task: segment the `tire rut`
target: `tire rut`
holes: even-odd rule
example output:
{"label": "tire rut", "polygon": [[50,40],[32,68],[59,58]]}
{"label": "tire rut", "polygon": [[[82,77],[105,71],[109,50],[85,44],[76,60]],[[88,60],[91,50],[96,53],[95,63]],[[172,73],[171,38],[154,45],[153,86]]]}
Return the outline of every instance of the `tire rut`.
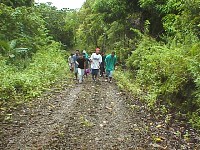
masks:
{"label": "tire rut", "polygon": [[[44,97],[38,101],[35,105],[39,106],[28,109],[30,108],[27,108],[17,115],[14,117],[19,119],[12,122],[16,123],[10,127],[10,129],[5,126],[5,130],[6,130],[11,133],[11,135],[10,137],[7,137],[7,144],[3,145],[3,149],[10,150],[19,150],[17,149],[24,150],[30,149],[32,150],[37,149],[41,149],[48,145],[49,145],[49,143],[57,141],[57,135],[61,133],[67,123],[68,123],[69,119],[67,119],[69,113],[72,108],[73,110],[73,105],[77,98],[77,93],[81,92],[82,86],[78,86],[75,91],[74,88],[61,91],[55,91],[55,93],[49,97]],[[16,128],[21,128],[21,129],[16,135],[12,133],[14,131],[18,129]],[[21,124],[20,120],[27,120],[23,123],[24,125],[23,126],[19,125]]]}
{"label": "tire rut", "polygon": [[125,98],[119,91],[114,84],[110,84],[106,82],[101,82],[101,84],[97,85],[89,81],[84,86],[83,91],[79,95],[79,97],[76,102],[75,109],[71,111],[70,123],[67,128],[64,137],[59,141],[61,141],[56,147],[59,149],[85,149],[89,150],[96,149],[137,149],[142,142],[138,140],[146,137],[144,129],[139,132],[134,132],[134,128],[137,126],[136,117],[132,117],[133,113],[131,115],[126,103]]}

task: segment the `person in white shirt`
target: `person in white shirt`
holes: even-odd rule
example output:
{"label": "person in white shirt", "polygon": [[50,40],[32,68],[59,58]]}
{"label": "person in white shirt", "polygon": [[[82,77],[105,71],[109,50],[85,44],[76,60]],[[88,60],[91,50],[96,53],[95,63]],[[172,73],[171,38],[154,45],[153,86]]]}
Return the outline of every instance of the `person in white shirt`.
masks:
{"label": "person in white shirt", "polygon": [[68,62],[70,70],[71,71],[73,72],[73,67],[74,69],[73,64],[74,60],[73,59],[73,54],[71,54],[68,58]]}
{"label": "person in white shirt", "polygon": [[100,68],[100,65],[102,61],[102,56],[100,54],[100,49],[98,48],[97,47],[95,53],[92,54],[90,58],[92,73],[91,71],[93,81],[96,82],[98,73]]}

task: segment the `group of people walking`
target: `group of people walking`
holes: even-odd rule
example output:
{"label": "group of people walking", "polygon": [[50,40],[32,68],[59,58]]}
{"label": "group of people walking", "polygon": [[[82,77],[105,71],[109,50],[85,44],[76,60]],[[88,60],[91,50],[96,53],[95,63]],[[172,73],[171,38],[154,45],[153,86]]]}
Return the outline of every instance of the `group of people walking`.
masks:
{"label": "group of people walking", "polygon": [[106,56],[103,51],[102,53],[99,48],[96,48],[95,52],[89,57],[89,56],[85,50],[84,49],[82,53],[78,50],[77,49],[75,55],[71,54],[68,59],[70,69],[75,75],[75,79],[80,83],[84,82],[83,81],[84,76],[86,76],[87,77],[91,72],[92,78],[92,79],[95,83],[98,79],[98,77],[105,77],[107,82],[112,82],[113,72],[114,72],[117,60],[115,53],[116,52],[113,52],[110,54]]}

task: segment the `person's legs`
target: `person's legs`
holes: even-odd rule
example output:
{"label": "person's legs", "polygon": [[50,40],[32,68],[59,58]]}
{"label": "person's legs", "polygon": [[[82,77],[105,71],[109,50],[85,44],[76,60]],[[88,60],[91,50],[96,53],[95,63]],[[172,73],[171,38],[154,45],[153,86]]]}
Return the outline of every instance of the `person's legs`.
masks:
{"label": "person's legs", "polygon": [[112,82],[112,79],[113,71],[110,71],[109,76],[109,82]]}
{"label": "person's legs", "polygon": [[85,71],[85,69],[81,69],[81,80],[83,83],[83,78]]}
{"label": "person's legs", "polygon": [[103,65],[102,74],[103,79],[104,77],[105,71],[105,67]]}
{"label": "person's legs", "polygon": [[92,77],[93,81],[96,81],[99,71],[99,69],[92,69]]}
{"label": "person's legs", "polygon": [[89,74],[90,70],[88,67],[86,70],[85,68],[86,76],[86,78]]}
{"label": "person's legs", "polygon": [[78,69],[79,68],[75,67],[74,68],[75,79],[77,80],[78,76]]}
{"label": "person's legs", "polygon": [[95,69],[95,79],[96,81],[99,73],[99,69]]}
{"label": "person's legs", "polygon": [[73,65],[71,63],[70,71],[73,72]]}
{"label": "person's legs", "polygon": [[106,70],[106,81],[108,79],[110,72],[109,70]]}
{"label": "person's legs", "polygon": [[100,77],[104,76],[103,75],[103,65],[100,65]]}
{"label": "person's legs", "polygon": [[71,64],[71,71],[73,74],[74,70],[74,66],[75,65]]}
{"label": "person's legs", "polygon": [[87,69],[85,69],[84,72],[84,76],[88,77],[87,76]]}
{"label": "person's legs", "polygon": [[95,69],[92,69],[92,73],[91,71],[92,75],[93,82],[95,79],[94,80],[95,73]]}
{"label": "person's legs", "polygon": [[68,63],[70,71],[71,71],[71,63]]}
{"label": "person's legs", "polygon": [[82,81],[82,77],[81,70],[82,69],[78,68],[78,75],[79,83],[83,82]]}
{"label": "person's legs", "polygon": [[[75,75],[75,80],[79,79],[78,78],[78,74],[76,70]],[[74,69],[77,70],[77,69],[78,68]]]}

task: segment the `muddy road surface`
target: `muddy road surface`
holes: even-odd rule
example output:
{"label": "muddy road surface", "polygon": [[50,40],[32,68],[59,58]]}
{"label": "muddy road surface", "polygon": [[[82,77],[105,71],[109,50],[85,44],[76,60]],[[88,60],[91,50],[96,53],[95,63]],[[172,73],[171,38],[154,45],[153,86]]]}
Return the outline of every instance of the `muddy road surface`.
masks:
{"label": "muddy road surface", "polygon": [[11,110],[5,114],[1,112],[0,135],[0,149],[5,150],[91,150],[146,150],[150,149],[183,150],[196,150],[200,149],[200,138],[198,133],[186,123],[186,119],[182,116],[172,113],[162,115],[162,113],[158,112],[156,113],[148,110],[146,105],[141,103],[138,99],[132,97],[127,93],[118,89],[117,84],[105,82],[101,77],[99,82],[95,83],[88,77],[81,85],[74,82],[69,83],[67,82],[58,88],[53,88],[41,97],[25,104],[14,110]]}

